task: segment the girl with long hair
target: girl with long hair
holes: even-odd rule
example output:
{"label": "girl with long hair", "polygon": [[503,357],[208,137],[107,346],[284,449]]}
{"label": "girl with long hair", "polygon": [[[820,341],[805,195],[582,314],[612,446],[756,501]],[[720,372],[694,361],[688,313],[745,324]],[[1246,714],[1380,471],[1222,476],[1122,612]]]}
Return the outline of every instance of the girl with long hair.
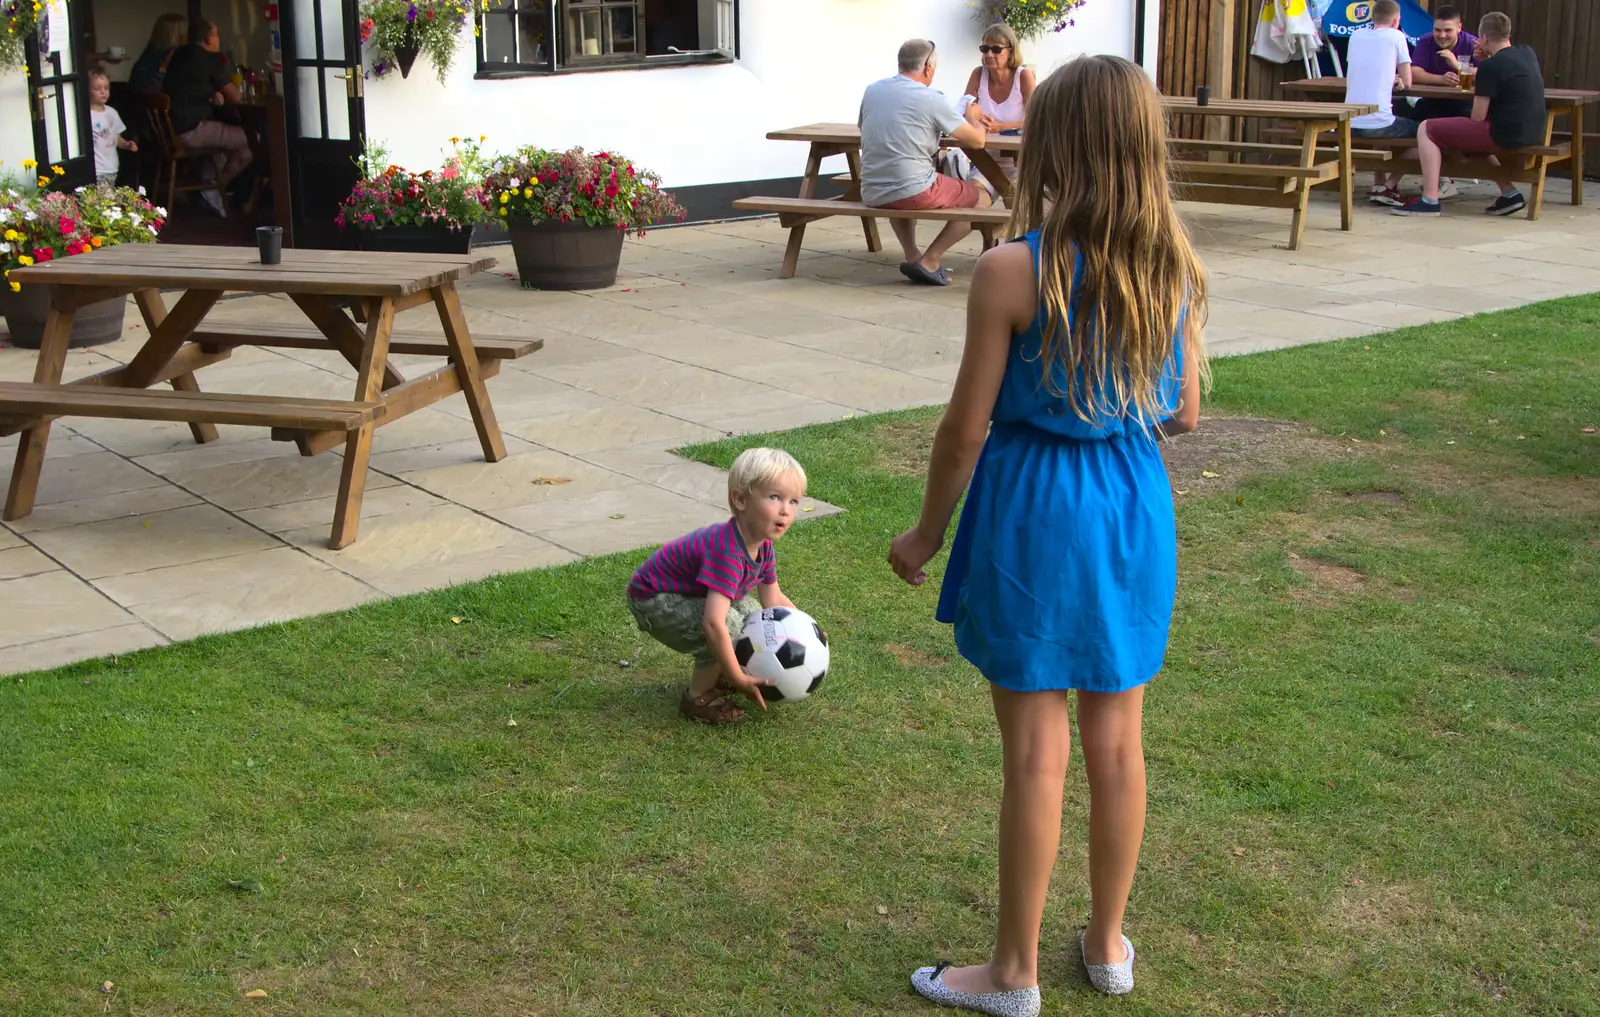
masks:
{"label": "girl with long hair", "polygon": [[1073,692],[1090,793],[1089,866],[1092,913],[1076,944],[1092,985],[1115,995],[1132,989],[1134,949],[1121,930],[1146,819],[1145,774],[1141,736],[1143,687],[1162,667],[1175,595],[1177,555],[1173,499],[1157,443],[1160,437],[1194,429],[1207,366],[1202,333],[1206,304],[1205,273],[1174,207],[1169,184],[1165,118],[1152,82],[1136,64],[1111,56],[1085,56],[1063,66],[1038,86],[1027,108],[1011,233],[1020,239],[983,254],[972,278],[965,351],[950,402],[935,437],[920,522],[893,542],[889,563],[913,586],[926,582],[925,565],[939,550],[962,492],[970,485],[941,590],[937,618],[953,625],[957,648],[989,681],[1002,744],[1004,786],[999,819],[999,917],[996,943],[988,964],[918,969],[912,985],[932,1001],[998,1015],[1037,1015],[1040,928],[1060,833]]}

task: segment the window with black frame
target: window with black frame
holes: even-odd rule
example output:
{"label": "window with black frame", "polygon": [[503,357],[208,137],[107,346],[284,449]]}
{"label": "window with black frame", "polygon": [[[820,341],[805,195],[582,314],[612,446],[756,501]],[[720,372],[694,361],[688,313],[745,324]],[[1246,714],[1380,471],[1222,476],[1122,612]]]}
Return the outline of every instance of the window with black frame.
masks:
{"label": "window with black frame", "polygon": [[737,56],[737,0],[484,0],[480,18],[478,76],[491,77],[730,61]]}

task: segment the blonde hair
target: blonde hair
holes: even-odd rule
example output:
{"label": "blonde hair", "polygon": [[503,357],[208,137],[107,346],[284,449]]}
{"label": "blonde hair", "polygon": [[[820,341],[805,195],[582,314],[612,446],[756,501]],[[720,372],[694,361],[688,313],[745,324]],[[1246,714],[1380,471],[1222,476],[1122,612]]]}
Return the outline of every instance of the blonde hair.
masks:
{"label": "blonde hair", "polygon": [[[1166,120],[1155,88],[1141,67],[1118,56],[1083,56],[1064,65],[1039,84],[1027,108],[1011,229],[1013,236],[1039,230],[1039,300],[1046,315],[1040,352],[1049,386],[1086,422],[1126,414],[1151,424],[1168,416],[1175,407],[1161,405],[1164,376],[1186,314],[1193,342],[1186,368],[1210,380],[1200,332],[1206,313],[1206,274],[1175,208],[1169,179]],[[1057,391],[1057,363],[1064,367],[1065,391]]]}
{"label": "blonde hair", "polygon": [[736,458],[729,471],[728,482],[729,505],[732,509],[734,495],[748,495],[757,488],[766,486],[786,477],[795,477],[804,491],[807,481],[805,471],[794,457],[783,450],[768,448],[752,448],[743,452]]}
{"label": "blonde hair", "polygon": [[154,24],[148,44],[150,48],[162,51],[183,45],[186,41],[188,30],[188,20],[185,15],[173,13],[160,15]]}
{"label": "blonde hair", "polygon": [[109,73],[102,67],[97,65],[89,69],[86,73],[85,78],[86,82],[91,83],[96,79],[103,79],[110,83]]}
{"label": "blonde hair", "polygon": [[1401,14],[1400,4],[1395,0],[1376,0],[1371,11],[1371,21],[1375,24],[1381,23],[1387,25],[1399,18]]}
{"label": "blonde hair", "polygon": [[1011,26],[1002,22],[991,25],[985,31],[981,39],[982,43],[1002,43],[1009,47],[1009,55],[1006,66],[1013,70],[1021,68],[1024,63],[1019,37]]}

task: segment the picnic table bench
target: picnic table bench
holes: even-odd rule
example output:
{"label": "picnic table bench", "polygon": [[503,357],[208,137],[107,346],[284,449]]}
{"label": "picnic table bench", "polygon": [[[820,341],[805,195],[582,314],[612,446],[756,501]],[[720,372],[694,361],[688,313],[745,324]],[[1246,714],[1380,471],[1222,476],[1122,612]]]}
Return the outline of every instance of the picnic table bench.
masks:
{"label": "picnic table bench", "polygon": [[[1512,159],[1502,159],[1498,175],[1513,181],[1533,185],[1527,210],[1530,221],[1540,218],[1547,172],[1551,167],[1568,162],[1572,177],[1571,204],[1583,204],[1584,140],[1594,137],[1584,133],[1584,106],[1600,102],[1600,91],[1556,88],[1547,88],[1545,98],[1547,114],[1543,143],[1514,150]],[[1341,99],[1345,93],[1346,79],[1332,77],[1284,82],[1280,87],[1287,92]],[[1474,95],[1449,86],[1419,85],[1395,90],[1395,96],[1442,99],[1471,100]],[[1471,159],[1447,153],[1441,173],[1445,176],[1475,177],[1483,174],[1483,158]],[[1358,160],[1358,169],[1380,168],[1388,172],[1421,174],[1419,160],[1399,158],[1383,167],[1375,167],[1372,159]],[[1399,153],[1416,147],[1412,139],[1359,139],[1363,145]],[[1556,132],[1557,118],[1568,117],[1569,131]]]}
{"label": "picnic table bench", "polygon": [[[0,383],[0,434],[21,433],[4,509],[6,521],[24,517],[32,512],[53,417],[78,416],[186,422],[197,443],[217,440],[217,423],[267,427],[275,439],[295,441],[304,456],[345,445],[330,543],[337,550],[354,541],[375,429],[458,392],[464,394],[487,462],[502,460],[507,452],[483,381],[498,372],[500,362],[541,349],[542,340],[513,337],[471,337],[454,285],[458,280],[495,264],[493,257],[288,250],[279,265],[263,266],[252,248],[121,245],[11,271],[14,282],[51,287],[51,305],[32,383]],[[336,351],[357,370],[351,400],[201,392],[194,372],[230,357],[234,348],[247,345]],[[64,385],[61,380],[75,314],[80,306],[133,293],[148,330],[146,341],[127,364]],[[227,291],[286,294],[311,325],[207,322],[206,316]],[[431,304],[438,313],[443,335],[394,330],[396,314]],[[446,365],[408,381],[389,360],[391,353],[442,356]],[[352,298],[369,310],[365,327],[358,326],[340,306]],[[185,290],[169,311],[160,290]],[[151,387],[169,383],[173,392]]]}
{"label": "picnic table bench", "polygon": [[[1311,187],[1328,182],[1341,181],[1341,229],[1353,229],[1353,168],[1349,120],[1375,110],[1376,106],[1306,102],[1219,100],[1200,108],[1193,99],[1163,97],[1168,112],[1214,116],[1283,118],[1297,123],[1303,143],[1298,146],[1174,140],[1175,148],[1204,149],[1226,157],[1221,160],[1176,160],[1173,164],[1176,196],[1198,200],[1295,209],[1288,248],[1300,247]],[[973,222],[986,248],[994,244],[997,231],[1009,223],[1013,183],[995,155],[1022,158],[1024,143],[1019,135],[990,135],[982,148],[967,146],[947,137],[940,144],[961,149],[998,194],[1001,203],[988,208],[897,210],[865,205],[860,199],[860,128],[851,123],[817,123],[768,133],[768,140],[807,142],[809,149],[798,197],[751,196],[734,201],[736,210],[777,214],[782,227],[790,230],[780,278],[795,275],[807,224],[835,216],[860,217],[868,251],[883,250],[875,220],[885,218]],[[845,189],[839,197],[816,197],[824,159],[842,155],[847,159],[848,173],[831,179]],[[1315,141],[1324,128],[1337,132],[1337,144],[1331,150]],[[1246,154],[1262,158],[1289,157],[1289,162],[1244,162]],[[1366,149],[1364,156],[1381,159],[1385,153]]]}

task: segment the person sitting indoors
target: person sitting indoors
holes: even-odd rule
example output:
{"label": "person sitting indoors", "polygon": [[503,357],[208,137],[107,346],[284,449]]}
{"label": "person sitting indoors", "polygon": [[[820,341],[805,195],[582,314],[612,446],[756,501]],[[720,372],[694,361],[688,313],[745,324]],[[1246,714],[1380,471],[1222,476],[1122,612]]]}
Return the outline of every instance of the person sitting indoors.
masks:
{"label": "person sitting indoors", "polygon": [[[1351,120],[1351,133],[1354,138],[1415,138],[1418,126],[1417,121],[1395,116],[1393,94],[1397,83],[1402,87],[1411,87],[1411,59],[1407,37],[1399,30],[1400,8],[1397,0],[1376,0],[1372,8],[1371,27],[1354,33],[1349,40],[1345,102],[1378,106],[1377,111]],[[1398,188],[1402,175],[1397,173],[1379,173],[1369,197],[1373,203],[1394,206],[1404,204]]]}
{"label": "person sitting indoors", "polygon": [[[1441,5],[1433,10],[1434,22],[1432,34],[1422,38],[1413,49],[1412,60],[1413,85],[1427,85],[1459,89],[1462,62],[1471,61],[1478,37],[1462,30],[1462,16],[1458,9],[1449,5]],[[1472,98],[1453,99],[1425,97],[1415,101],[1406,116],[1419,122],[1450,117],[1471,117]],[[1454,179],[1441,178],[1440,198],[1449,198],[1458,194]]]}
{"label": "person sitting indoors", "polygon": [[[987,134],[983,128],[966,120],[948,97],[930,87],[938,65],[934,43],[925,39],[912,39],[900,46],[897,75],[874,83],[865,90],[860,108],[862,201],[869,206],[904,210],[989,207],[990,195],[971,180],[961,180],[937,172],[934,165],[945,133],[964,146],[983,148]],[[916,220],[894,218],[889,221],[906,257],[899,271],[915,284],[949,286],[950,275],[939,266],[943,254],[973,229],[970,221],[949,221],[925,251],[916,246]]]}
{"label": "person sitting indoors", "polygon": [[[223,151],[227,159],[217,178],[218,188],[225,189],[251,162],[253,157],[247,134],[242,127],[216,120],[216,108],[226,103],[239,103],[240,96],[220,56],[220,43],[217,25],[201,19],[193,27],[193,42],[179,50],[171,59],[162,87],[171,100],[170,115],[175,130],[184,144],[191,149]],[[226,212],[218,190],[201,191],[203,201],[221,216]]]}
{"label": "person sitting indoors", "polygon": [[[1547,117],[1542,73],[1536,56],[1529,46],[1511,44],[1511,19],[1502,12],[1487,13],[1480,21],[1474,61],[1477,65],[1472,116],[1424,121],[1418,131],[1418,151],[1423,173],[1423,194],[1392,211],[1398,215],[1439,216],[1439,188],[1444,149],[1450,149],[1469,155],[1487,156],[1490,163],[1499,166],[1497,155],[1544,142]],[[1525,197],[1509,179],[1488,174],[1500,186],[1501,196],[1484,211],[1492,215],[1509,215],[1526,207]]]}
{"label": "person sitting indoors", "polygon": [[185,44],[188,33],[188,21],[185,15],[171,13],[160,16],[155,22],[147,46],[132,66],[128,81],[131,88],[142,91],[160,91],[171,58],[177,50]]}

